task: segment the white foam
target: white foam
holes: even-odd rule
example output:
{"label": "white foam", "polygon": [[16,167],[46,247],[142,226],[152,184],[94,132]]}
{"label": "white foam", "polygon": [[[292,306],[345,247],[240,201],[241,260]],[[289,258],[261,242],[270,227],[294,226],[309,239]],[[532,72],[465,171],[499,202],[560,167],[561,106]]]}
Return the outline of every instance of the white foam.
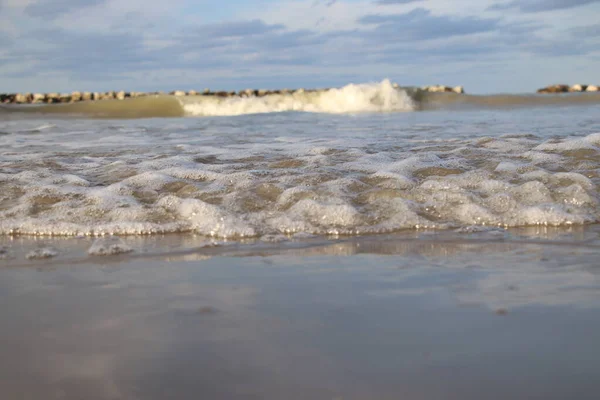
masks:
{"label": "white foam", "polygon": [[215,98],[200,96],[195,98],[185,97],[179,99],[188,115],[197,116],[226,116],[293,111],[328,113],[338,114],[351,113],[411,111],[415,109],[413,101],[404,90],[394,87],[388,79],[379,83],[367,84],[350,84],[341,88],[312,92],[296,92],[292,94],[277,94],[260,97],[244,97]]}
{"label": "white foam", "polygon": [[9,248],[5,246],[0,246],[0,260],[7,260],[11,258],[12,258],[12,254]]}
{"label": "white foam", "polygon": [[[59,121],[33,146],[6,134],[0,148],[0,235],[79,236],[141,235],[183,232],[228,239],[251,237],[279,240],[285,235],[350,235],[392,232],[404,229],[437,228],[458,228],[467,226],[506,227],[529,225],[567,225],[600,221],[598,186],[600,163],[594,158],[600,134],[549,139],[533,138],[463,136],[444,138],[440,132],[456,128],[439,123],[409,132],[417,126],[410,121],[420,114],[352,116],[296,114],[219,119],[181,119],[183,126],[174,126],[161,120],[145,121],[149,129],[140,129],[135,121],[116,129],[113,121]],[[340,88],[355,98],[342,106],[352,110],[364,93],[387,91],[379,84],[367,88],[360,86]],[[76,132],[94,132],[82,138],[70,138],[65,146],[63,136],[69,128]],[[122,131],[105,142],[100,133]],[[330,101],[340,102],[338,94],[332,93]],[[572,152],[560,149],[584,149]]]}
{"label": "white foam", "polygon": [[26,258],[30,260],[34,260],[45,259],[54,257],[59,254],[57,250],[51,247],[43,247],[31,251],[27,253]]}
{"label": "white foam", "polygon": [[88,250],[88,255],[101,256],[123,254],[128,253],[134,250],[124,242],[121,238],[117,237],[103,237],[95,240],[91,247]]}

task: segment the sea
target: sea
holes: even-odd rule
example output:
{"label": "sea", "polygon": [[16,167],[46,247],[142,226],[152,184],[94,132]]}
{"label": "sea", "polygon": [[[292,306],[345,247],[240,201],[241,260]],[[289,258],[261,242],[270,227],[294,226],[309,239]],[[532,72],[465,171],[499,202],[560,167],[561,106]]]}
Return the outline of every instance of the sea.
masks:
{"label": "sea", "polygon": [[471,400],[598,398],[600,311],[600,93],[545,95],[517,94],[480,95],[436,93],[397,87],[387,80],[331,89],[256,97],[156,96],[68,104],[0,106],[0,344],[0,398],[68,400],[259,399],[428,399]]}
{"label": "sea", "polygon": [[191,234],[232,241],[248,238],[278,240],[288,238],[378,235],[410,230],[446,230],[463,231],[535,226],[565,227],[597,223],[600,219],[598,185],[600,181],[600,94],[478,96],[441,93],[423,95],[396,87],[386,80],[379,83],[357,84],[319,92],[244,98],[176,97],[163,96],[61,105],[0,108],[0,235],[77,236]]}

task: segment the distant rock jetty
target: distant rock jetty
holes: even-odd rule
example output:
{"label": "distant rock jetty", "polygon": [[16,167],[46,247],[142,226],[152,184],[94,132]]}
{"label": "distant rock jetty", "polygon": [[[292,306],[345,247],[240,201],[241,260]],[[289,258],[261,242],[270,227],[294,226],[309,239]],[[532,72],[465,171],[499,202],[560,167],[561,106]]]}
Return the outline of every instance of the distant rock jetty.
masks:
{"label": "distant rock jetty", "polygon": [[[169,92],[128,92],[124,91],[90,92],[54,93],[0,93],[0,104],[40,104],[73,103],[83,101],[120,100],[156,95],[169,95],[178,97],[187,96],[212,96],[225,98],[228,97],[262,97],[272,95],[280,95],[315,92],[322,92],[330,89],[283,89],[279,90],[247,89],[239,91],[218,91],[214,92],[208,89],[206,89],[200,92],[195,90],[185,91],[178,90]],[[428,92],[450,92],[462,94],[465,93],[463,86],[451,87],[438,85],[436,86],[426,86],[419,89]],[[399,84],[394,84],[394,88],[399,88]]]}
{"label": "distant rock jetty", "polygon": [[537,93],[548,94],[560,93],[581,92],[600,92],[600,87],[596,85],[590,85],[576,84],[571,86],[564,84],[556,84],[558,85],[553,85],[537,90]]}
{"label": "distant rock jetty", "polygon": [[464,94],[465,92],[464,88],[461,86],[451,87],[440,85],[436,85],[438,86],[425,86],[420,89],[427,92],[451,92],[460,94]]}

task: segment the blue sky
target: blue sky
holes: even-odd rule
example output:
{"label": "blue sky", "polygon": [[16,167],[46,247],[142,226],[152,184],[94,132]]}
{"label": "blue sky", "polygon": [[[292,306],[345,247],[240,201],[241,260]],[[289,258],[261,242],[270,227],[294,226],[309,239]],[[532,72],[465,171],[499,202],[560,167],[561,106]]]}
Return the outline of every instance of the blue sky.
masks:
{"label": "blue sky", "polygon": [[404,85],[464,85],[470,93],[510,92],[529,92],[546,85],[556,83],[600,84],[600,0],[250,0],[246,1],[180,0],[0,0],[0,92],[51,91],[162,90],[324,87],[389,79]]}

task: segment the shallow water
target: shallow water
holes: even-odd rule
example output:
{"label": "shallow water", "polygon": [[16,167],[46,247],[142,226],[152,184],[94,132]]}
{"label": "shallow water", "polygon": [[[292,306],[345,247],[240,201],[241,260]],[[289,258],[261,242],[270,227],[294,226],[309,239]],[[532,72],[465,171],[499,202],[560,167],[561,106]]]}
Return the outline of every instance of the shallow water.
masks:
{"label": "shallow water", "polygon": [[600,106],[590,104],[509,109],[443,110],[422,112],[335,114],[289,112],[231,117],[107,120],[30,115],[0,119],[0,231],[4,235],[131,235],[181,232],[230,239],[271,235],[363,235],[395,232],[407,229],[453,229],[473,226],[507,227],[541,225],[567,226],[594,223],[600,219],[598,200],[600,133]]}

